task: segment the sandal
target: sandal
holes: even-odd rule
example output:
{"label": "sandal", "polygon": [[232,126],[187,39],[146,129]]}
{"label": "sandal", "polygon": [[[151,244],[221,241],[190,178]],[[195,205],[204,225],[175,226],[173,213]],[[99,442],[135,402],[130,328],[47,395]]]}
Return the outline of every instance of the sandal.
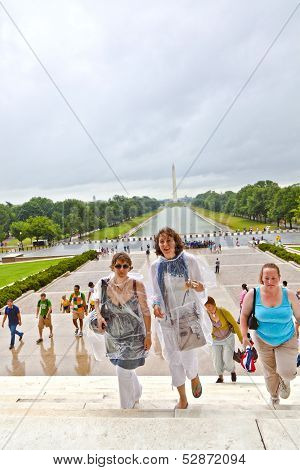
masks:
{"label": "sandal", "polygon": [[202,386],[198,375],[197,374],[198,381],[196,385],[194,387],[192,384],[192,393],[195,398],[199,398],[202,394]]}

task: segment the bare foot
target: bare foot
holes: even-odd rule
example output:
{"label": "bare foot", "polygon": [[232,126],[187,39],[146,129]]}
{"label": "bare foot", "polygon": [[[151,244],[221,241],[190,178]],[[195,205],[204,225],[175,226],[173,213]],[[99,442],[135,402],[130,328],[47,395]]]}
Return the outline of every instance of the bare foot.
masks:
{"label": "bare foot", "polygon": [[174,409],[187,409],[188,405],[188,402],[186,401],[179,400],[179,401],[176,405]]}

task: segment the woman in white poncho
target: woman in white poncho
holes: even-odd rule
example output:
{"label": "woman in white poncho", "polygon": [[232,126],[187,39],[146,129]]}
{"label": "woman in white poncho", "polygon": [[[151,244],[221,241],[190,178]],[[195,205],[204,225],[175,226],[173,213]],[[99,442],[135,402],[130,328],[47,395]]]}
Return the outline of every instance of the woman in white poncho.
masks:
{"label": "woman in white poncho", "polygon": [[161,334],[163,342],[163,353],[168,362],[172,378],[172,385],[178,388],[179,400],[176,406],[177,409],[185,409],[188,405],[185,388],[186,377],[191,380],[192,393],[195,398],[199,398],[202,393],[202,388],[198,374],[198,367],[197,348],[204,346],[207,342],[211,342],[211,326],[204,309],[204,304],[207,298],[203,281],[203,273],[196,257],[183,251],[184,245],[178,233],[167,227],[160,230],[155,239],[156,254],[161,256],[151,265],[151,274],[154,293],[153,300],[154,315],[158,320],[158,334]]}

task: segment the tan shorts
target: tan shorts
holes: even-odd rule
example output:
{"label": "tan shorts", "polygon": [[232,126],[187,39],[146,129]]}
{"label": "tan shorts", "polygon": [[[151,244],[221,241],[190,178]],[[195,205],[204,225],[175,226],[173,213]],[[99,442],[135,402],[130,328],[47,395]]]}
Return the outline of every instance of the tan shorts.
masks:
{"label": "tan shorts", "polygon": [[52,326],[51,317],[51,313],[48,318],[44,317],[40,315],[39,318],[38,327],[43,329],[44,327],[48,327]]}
{"label": "tan shorts", "polygon": [[74,310],[72,311],[73,319],[73,320],[77,320],[78,319],[82,320],[84,319],[85,311],[83,310],[77,311],[79,310]]}

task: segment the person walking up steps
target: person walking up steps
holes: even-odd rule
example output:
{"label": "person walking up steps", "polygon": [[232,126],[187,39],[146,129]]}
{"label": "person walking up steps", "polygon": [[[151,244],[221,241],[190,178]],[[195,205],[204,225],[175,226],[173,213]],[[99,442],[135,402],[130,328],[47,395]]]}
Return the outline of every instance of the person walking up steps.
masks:
{"label": "person walking up steps", "polygon": [[[83,330],[83,323],[84,315],[87,315],[87,307],[86,303],[85,294],[80,291],[80,286],[75,284],[74,288],[74,292],[71,294],[69,299],[71,304],[73,319],[73,323],[75,327],[75,336],[83,337],[82,328]],[[78,318],[79,320],[79,328],[78,325]]]}
{"label": "person walking up steps", "polygon": [[35,343],[39,344],[43,341],[42,334],[44,327],[46,327],[50,328],[50,333],[49,338],[53,338],[53,330],[51,318],[52,309],[52,305],[50,300],[46,298],[46,294],[42,293],[40,297],[41,297],[37,305],[36,317],[37,319],[39,315],[38,329],[39,331],[39,339]]}
{"label": "person walking up steps", "polygon": [[297,364],[298,346],[294,323],[294,318],[300,325],[300,304],[294,293],[288,289],[280,286],[280,269],[275,263],[268,263],[262,266],[259,278],[260,285],[246,294],[242,307],[241,320],[241,328],[244,347],[251,346],[247,337],[248,329],[248,318],[254,310],[258,326],[254,333],[254,341],[263,369],[266,386],[270,396],[270,405],[275,408],[280,403],[280,398],[287,399],[290,394],[290,383],[297,375]]}
{"label": "person walking up steps", "polygon": [[224,379],[223,375],[225,370],[231,373],[231,381],[236,382],[237,378],[235,370],[235,364],[233,359],[233,355],[235,348],[235,338],[234,333],[237,335],[241,343],[243,342],[241,331],[236,321],[230,312],[224,308],[216,305],[215,299],[209,296],[206,303],[204,304],[212,324],[212,331],[213,343],[212,347],[214,367],[218,376],[216,383],[223,383]]}
{"label": "person walking up steps", "polygon": [[215,264],[215,272],[216,274],[220,272],[220,261],[217,257]]}
{"label": "person walking up steps", "polygon": [[10,344],[9,349],[13,349],[14,348],[15,340],[15,335],[19,335],[19,341],[22,341],[24,334],[25,333],[17,331],[17,325],[21,326],[22,323],[21,318],[21,314],[19,308],[15,305],[13,303],[13,299],[8,299],[7,302],[7,307],[5,308],[4,317],[2,322],[2,326],[4,329],[5,321],[8,316],[9,328],[11,332],[11,340]]}

